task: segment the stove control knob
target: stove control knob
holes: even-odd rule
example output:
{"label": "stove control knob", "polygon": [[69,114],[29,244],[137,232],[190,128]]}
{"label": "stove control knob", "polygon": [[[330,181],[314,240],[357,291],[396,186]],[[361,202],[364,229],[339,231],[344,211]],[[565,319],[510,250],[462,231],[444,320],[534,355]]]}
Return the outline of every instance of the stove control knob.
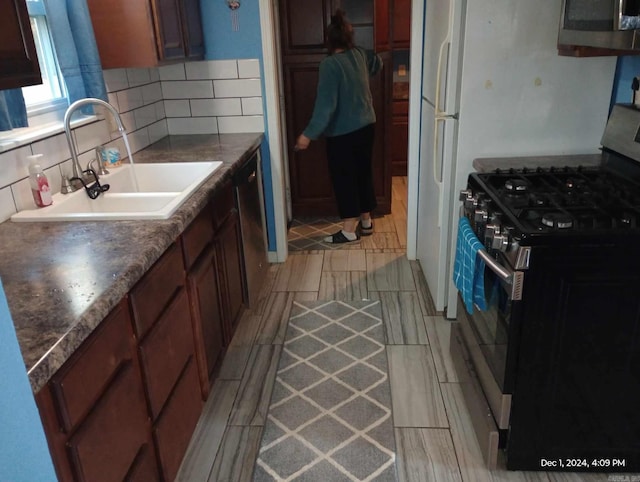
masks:
{"label": "stove control knob", "polygon": [[459,194],[459,201],[463,201],[462,202],[466,201],[466,199],[471,198],[472,198],[473,194],[470,188],[465,190],[461,190]]}
{"label": "stove control knob", "polygon": [[476,209],[474,215],[474,219],[476,223],[486,223],[488,219],[488,212],[484,209]]}
{"label": "stove control knob", "polygon": [[492,237],[491,242],[491,248],[497,250],[505,252],[507,250],[509,243],[509,236],[506,234],[497,234]]}

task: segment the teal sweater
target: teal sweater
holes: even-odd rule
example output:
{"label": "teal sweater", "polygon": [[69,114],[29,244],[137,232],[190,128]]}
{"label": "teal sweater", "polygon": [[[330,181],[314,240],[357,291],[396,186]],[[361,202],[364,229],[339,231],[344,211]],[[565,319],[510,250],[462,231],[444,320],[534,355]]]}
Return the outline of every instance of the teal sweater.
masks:
{"label": "teal sweater", "polygon": [[375,122],[376,118],[373,106],[369,83],[369,76],[376,74],[382,67],[382,61],[378,54],[356,47],[346,51],[328,56],[320,63],[317,93],[312,117],[303,134],[311,139],[316,139],[322,135],[330,137],[349,133]]}

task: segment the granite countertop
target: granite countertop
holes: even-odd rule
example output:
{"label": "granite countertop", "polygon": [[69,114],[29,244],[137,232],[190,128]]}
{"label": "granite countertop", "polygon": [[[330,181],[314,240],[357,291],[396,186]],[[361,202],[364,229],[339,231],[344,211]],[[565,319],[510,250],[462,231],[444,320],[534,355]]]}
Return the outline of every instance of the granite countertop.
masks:
{"label": "granite countertop", "polygon": [[514,169],[541,167],[576,167],[580,166],[587,167],[598,166],[603,162],[602,154],[596,154],[557,155],[549,156],[534,156],[512,157],[488,158],[480,158],[474,159],[472,165],[475,170],[479,172],[487,172],[494,171],[499,168],[501,169],[516,168]]}
{"label": "granite countertop", "polygon": [[133,155],[134,163],[163,162],[180,162],[216,160],[224,163],[168,220],[150,221],[124,221],[16,223],[9,221],[0,224],[0,244],[4,253],[0,259],[0,275],[33,391],[37,392],[62,365],[204,207],[213,191],[229,177],[259,146],[263,138],[263,134],[227,134],[170,136]]}

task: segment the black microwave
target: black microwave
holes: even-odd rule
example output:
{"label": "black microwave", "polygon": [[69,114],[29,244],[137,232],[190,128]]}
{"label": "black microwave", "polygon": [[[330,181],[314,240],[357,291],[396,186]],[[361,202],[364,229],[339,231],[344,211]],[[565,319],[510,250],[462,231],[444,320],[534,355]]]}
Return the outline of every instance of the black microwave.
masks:
{"label": "black microwave", "polygon": [[563,0],[559,34],[559,44],[572,46],[587,46],[599,48],[622,50],[640,50],[640,0]]}

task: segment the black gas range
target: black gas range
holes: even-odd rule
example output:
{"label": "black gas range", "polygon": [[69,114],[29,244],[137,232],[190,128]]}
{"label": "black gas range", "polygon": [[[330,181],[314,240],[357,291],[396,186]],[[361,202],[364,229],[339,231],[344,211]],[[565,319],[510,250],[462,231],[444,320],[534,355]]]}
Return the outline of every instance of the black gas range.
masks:
{"label": "black gas range", "polygon": [[[640,472],[640,255],[640,111],[616,105],[603,140],[602,164],[597,166],[564,166],[561,157],[553,168],[532,166],[470,174],[466,191],[461,192],[461,215],[466,216],[484,248],[479,254],[486,263],[484,282],[488,309],[468,314],[461,306],[458,322],[452,331],[452,354],[463,383],[467,405],[480,414],[473,423],[489,467],[494,466],[499,450],[504,452],[508,469],[605,472]],[[478,405],[485,407],[490,418],[483,417]]]}
{"label": "black gas range", "polygon": [[599,167],[568,166],[544,168],[498,169],[493,172],[471,174],[464,200],[467,213],[484,237],[485,225],[504,225],[505,234],[529,244],[534,244],[557,240],[564,240],[568,237],[609,236],[614,232],[618,235],[633,235],[640,227],[640,183],[624,174],[622,167],[630,168],[629,161],[607,152],[602,157],[609,162]]}

